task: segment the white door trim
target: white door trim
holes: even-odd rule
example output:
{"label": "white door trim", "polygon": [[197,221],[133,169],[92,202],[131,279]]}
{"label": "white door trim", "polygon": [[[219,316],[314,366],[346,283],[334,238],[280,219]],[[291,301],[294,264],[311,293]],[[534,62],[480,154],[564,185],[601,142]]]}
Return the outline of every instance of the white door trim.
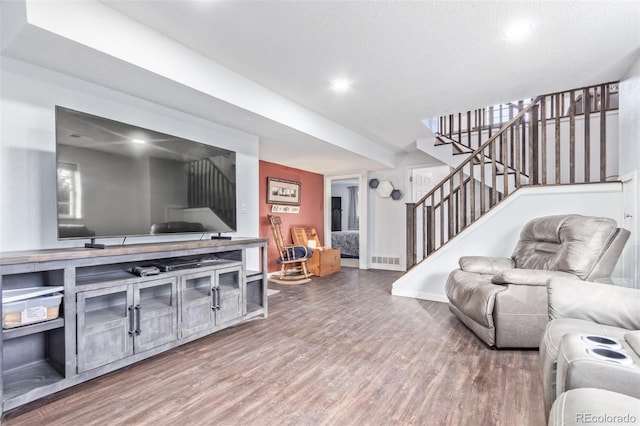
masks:
{"label": "white door trim", "polygon": [[360,227],[359,231],[359,269],[369,269],[369,251],[368,236],[369,232],[368,217],[368,192],[367,172],[362,173],[345,175],[331,176],[325,176],[324,181],[324,224],[325,244],[331,245],[331,185],[334,180],[354,179],[358,179],[359,185],[359,223]]}
{"label": "white door trim", "polygon": [[627,228],[631,233],[629,240],[626,245],[621,256],[621,264],[622,276],[626,278],[638,279],[638,248],[640,244],[640,239],[638,233],[640,231],[637,226],[638,222],[638,202],[637,198],[638,190],[638,171],[633,171],[622,176],[621,179],[623,185],[622,216],[620,226]]}

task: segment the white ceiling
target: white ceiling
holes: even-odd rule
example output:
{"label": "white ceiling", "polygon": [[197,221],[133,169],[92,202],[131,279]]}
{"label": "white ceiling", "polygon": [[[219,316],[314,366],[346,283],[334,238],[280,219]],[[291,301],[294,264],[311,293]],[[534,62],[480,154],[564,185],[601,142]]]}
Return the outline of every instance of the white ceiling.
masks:
{"label": "white ceiling", "polygon": [[[264,87],[394,153],[416,155],[415,140],[430,134],[420,121],[431,117],[536,95],[620,79],[640,52],[640,1],[277,1],[103,0],[103,4],[174,40]],[[206,117],[261,136],[260,158],[327,174],[375,168],[376,163],[329,140],[308,135],[232,105],[217,117]],[[502,32],[509,23],[525,20],[533,25],[530,37],[519,42],[506,40]],[[334,77],[345,77],[353,81],[352,89],[342,95],[328,89]],[[172,99],[153,99],[171,107]],[[210,99],[217,112],[220,100]],[[148,100],[159,95],[148,93]]]}

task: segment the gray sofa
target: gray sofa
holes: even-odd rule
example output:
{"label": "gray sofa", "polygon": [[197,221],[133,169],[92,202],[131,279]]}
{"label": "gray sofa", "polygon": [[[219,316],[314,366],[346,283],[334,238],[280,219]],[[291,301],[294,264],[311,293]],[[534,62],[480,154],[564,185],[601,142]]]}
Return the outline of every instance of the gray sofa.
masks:
{"label": "gray sofa", "polygon": [[617,227],[616,222],[610,218],[594,217],[571,214],[542,217],[532,220],[525,225],[511,258],[469,256],[460,258],[460,269],[456,269],[449,275],[445,288],[451,312],[458,318],[489,346],[519,348],[537,348],[548,320],[546,283],[550,278],[561,277],[578,280],[596,279],[609,277],[629,236],[629,231]]}
{"label": "gray sofa", "polygon": [[[550,321],[547,325],[540,344],[540,357],[545,405],[548,409],[558,395],[568,390],[584,387],[598,388],[625,394],[640,399],[640,290],[592,282],[580,282],[570,279],[551,279],[548,284],[548,308]],[[617,341],[616,351],[626,354],[629,358],[628,362],[595,358],[587,351],[596,346],[607,347],[607,345],[584,344],[585,336],[606,336]]]}
{"label": "gray sofa", "polygon": [[560,395],[554,404],[550,413],[548,426],[576,426],[589,424],[596,425],[640,425],[640,399],[634,398],[627,395],[600,389],[588,388],[581,388],[568,391]]}

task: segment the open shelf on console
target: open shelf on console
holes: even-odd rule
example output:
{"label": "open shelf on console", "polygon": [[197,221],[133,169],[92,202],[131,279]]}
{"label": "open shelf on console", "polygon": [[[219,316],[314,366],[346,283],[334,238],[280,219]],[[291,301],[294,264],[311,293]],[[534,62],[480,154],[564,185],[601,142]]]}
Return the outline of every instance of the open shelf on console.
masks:
{"label": "open shelf on console", "polygon": [[95,284],[102,283],[120,281],[136,277],[131,273],[124,269],[113,269],[111,270],[98,271],[90,273],[85,273],[81,275],[76,275],[76,284],[79,285]]}
{"label": "open shelf on console", "polygon": [[64,327],[65,323],[64,318],[58,318],[30,325],[26,325],[14,328],[2,330],[2,339],[7,340],[32,334],[46,331]]}
{"label": "open shelf on console", "polygon": [[4,274],[2,282],[2,290],[8,290],[34,287],[49,286],[64,286],[64,269],[55,269],[57,270],[30,272],[5,275]]}
{"label": "open shelf on console", "polygon": [[[9,331],[12,338],[3,340],[2,352],[3,356],[3,394],[4,408],[6,409],[12,405],[6,403],[9,399],[18,398],[37,389],[54,384],[64,379],[65,354],[64,319],[17,328]],[[38,330],[38,332],[21,335],[19,333]],[[58,326],[49,330],[43,330],[47,326]]]}
{"label": "open shelf on console", "polygon": [[5,401],[24,394],[38,388],[54,384],[59,381],[63,380],[64,376],[47,360],[42,360],[32,364],[26,365],[20,367],[3,373],[3,400]]}
{"label": "open shelf on console", "polygon": [[255,280],[247,281],[246,286],[246,292],[245,296],[246,310],[247,315],[251,315],[253,313],[261,313],[265,306],[264,301],[264,288],[262,280],[257,279]]}

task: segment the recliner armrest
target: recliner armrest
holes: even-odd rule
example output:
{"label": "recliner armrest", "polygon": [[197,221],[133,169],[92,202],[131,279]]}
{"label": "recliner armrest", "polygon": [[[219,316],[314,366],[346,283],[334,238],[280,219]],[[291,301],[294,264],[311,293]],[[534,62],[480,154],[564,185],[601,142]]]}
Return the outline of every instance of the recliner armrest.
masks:
{"label": "recliner armrest", "polygon": [[495,275],[491,280],[493,284],[513,284],[539,286],[546,286],[549,279],[561,277],[569,279],[580,280],[576,276],[566,272],[534,269],[510,269],[508,270],[504,270]]}
{"label": "recliner armrest", "polygon": [[640,290],[599,283],[560,278],[554,278],[549,281],[548,290],[549,318],[551,320],[558,318],[572,318],[592,321],[600,324],[624,328],[630,330],[640,330]]}
{"label": "recliner armrest", "polygon": [[515,262],[512,258],[496,257],[474,256],[464,256],[459,259],[460,267],[463,271],[484,274],[496,274],[505,269],[511,269],[515,267]]}

